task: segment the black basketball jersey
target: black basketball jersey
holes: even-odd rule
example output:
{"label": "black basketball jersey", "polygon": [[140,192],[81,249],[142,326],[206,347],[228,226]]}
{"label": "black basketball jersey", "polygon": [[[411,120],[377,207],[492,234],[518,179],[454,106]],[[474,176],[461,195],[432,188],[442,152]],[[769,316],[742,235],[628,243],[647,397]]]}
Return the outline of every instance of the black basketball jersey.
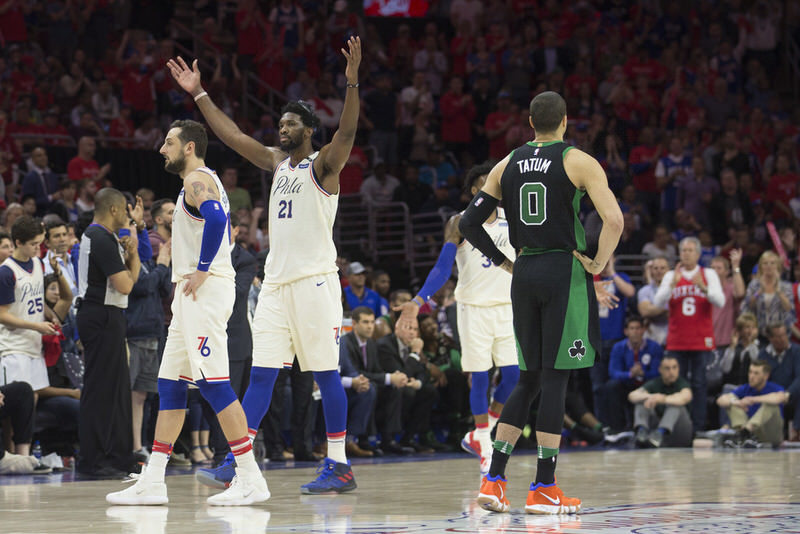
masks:
{"label": "black basketball jersey", "polygon": [[510,243],[516,249],[584,251],[586,247],[585,232],[578,217],[580,200],[585,193],[577,189],[569,179],[564,168],[563,157],[572,146],[560,141],[547,142],[529,142],[514,150],[501,178],[502,196],[508,222]]}

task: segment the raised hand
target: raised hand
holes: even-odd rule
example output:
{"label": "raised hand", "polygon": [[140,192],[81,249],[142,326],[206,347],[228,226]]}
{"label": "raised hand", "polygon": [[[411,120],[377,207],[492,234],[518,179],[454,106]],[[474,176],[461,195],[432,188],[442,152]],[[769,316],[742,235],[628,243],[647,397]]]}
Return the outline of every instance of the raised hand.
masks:
{"label": "raised hand", "polygon": [[[353,84],[358,83],[358,71],[362,56],[361,47],[361,42],[360,37],[356,36],[348,38],[348,50],[342,48],[341,51],[347,60],[347,63],[345,71],[347,82]],[[198,84],[199,82],[199,71],[198,74]]]}
{"label": "raised hand", "polygon": [[198,61],[195,59],[192,63],[191,69],[179,55],[176,60],[172,59],[167,62],[167,66],[176,82],[186,91],[195,96],[202,91],[201,80],[201,74],[198,68]]}
{"label": "raised hand", "polygon": [[137,225],[137,230],[144,230],[144,215],[143,200],[140,196],[136,196],[136,203],[134,207],[129,206],[128,204],[127,208],[129,216]]}

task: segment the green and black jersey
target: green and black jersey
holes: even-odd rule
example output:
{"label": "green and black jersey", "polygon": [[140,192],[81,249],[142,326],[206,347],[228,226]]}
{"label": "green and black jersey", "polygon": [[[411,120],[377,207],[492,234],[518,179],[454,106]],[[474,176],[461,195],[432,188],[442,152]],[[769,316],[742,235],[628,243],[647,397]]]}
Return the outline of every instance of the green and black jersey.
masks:
{"label": "green and black jersey", "polygon": [[517,250],[543,251],[547,250],[584,251],[586,247],[585,231],[578,217],[580,200],[585,193],[577,189],[567,176],[563,162],[565,154],[574,147],[560,141],[546,142],[529,142],[514,150],[501,178],[502,195],[509,226],[510,243]]}

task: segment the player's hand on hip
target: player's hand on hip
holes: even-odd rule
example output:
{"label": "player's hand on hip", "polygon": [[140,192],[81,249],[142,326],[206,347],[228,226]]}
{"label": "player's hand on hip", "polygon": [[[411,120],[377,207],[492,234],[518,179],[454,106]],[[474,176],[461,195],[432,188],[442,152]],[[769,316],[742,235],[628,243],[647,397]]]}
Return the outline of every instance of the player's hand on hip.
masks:
{"label": "player's hand on hip", "polygon": [[598,262],[591,258],[582,254],[576,250],[573,250],[574,257],[578,259],[586,271],[592,274],[598,274],[602,271],[604,266],[599,264]]}
{"label": "player's hand on hip", "polygon": [[509,273],[513,275],[513,270],[514,262],[508,258],[503,261],[503,262],[499,267]]}
{"label": "player's hand on hip", "polygon": [[176,60],[171,58],[167,63],[167,66],[176,82],[186,91],[190,93],[194,96],[203,90],[200,83],[201,75],[198,67],[198,63],[196,59],[193,61],[191,69],[179,55]]}
{"label": "player's hand on hip", "polygon": [[210,275],[210,273],[206,271],[196,271],[190,275],[184,275],[183,277],[186,281],[184,285],[183,293],[186,296],[192,295],[193,300],[196,300],[198,290]]}

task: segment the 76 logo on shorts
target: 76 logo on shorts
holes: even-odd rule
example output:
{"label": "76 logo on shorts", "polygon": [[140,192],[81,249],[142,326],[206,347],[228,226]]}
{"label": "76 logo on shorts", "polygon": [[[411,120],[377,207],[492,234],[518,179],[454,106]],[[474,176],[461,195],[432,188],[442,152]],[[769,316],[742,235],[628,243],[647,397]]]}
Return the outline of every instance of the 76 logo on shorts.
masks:
{"label": "76 logo on shorts", "polygon": [[211,355],[211,348],[207,345],[208,337],[198,336],[199,344],[198,349],[202,357],[207,357]]}

